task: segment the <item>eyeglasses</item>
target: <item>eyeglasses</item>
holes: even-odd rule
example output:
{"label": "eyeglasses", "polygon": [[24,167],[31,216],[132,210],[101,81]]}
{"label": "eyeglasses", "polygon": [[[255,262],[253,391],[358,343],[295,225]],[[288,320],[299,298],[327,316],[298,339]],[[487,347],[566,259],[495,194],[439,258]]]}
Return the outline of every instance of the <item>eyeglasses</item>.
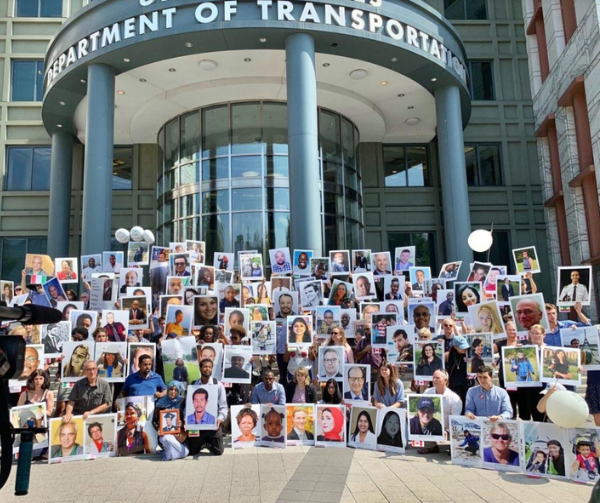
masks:
{"label": "eyeglasses", "polygon": [[175,262],[175,265],[178,266],[185,266],[185,262]]}
{"label": "eyeglasses", "polygon": [[360,382],[364,381],[364,378],[360,377],[349,377],[348,379],[350,383],[356,382]]}
{"label": "eyeglasses", "polygon": [[526,310],[517,310],[516,312],[517,316],[525,315],[528,316],[535,314],[541,312],[528,309]]}
{"label": "eyeglasses", "polygon": [[326,363],[333,363],[338,361],[337,357],[332,359],[323,359],[323,362]]}
{"label": "eyeglasses", "polygon": [[31,357],[27,357],[26,356],[25,361],[30,362],[34,362],[38,360],[36,357],[29,356]]}
{"label": "eyeglasses", "polygon": [[511,438],[509,434],[497,434],[493,433],[495,434],[491,434],[491,436],[494,440],[498,440],[509,441]]}

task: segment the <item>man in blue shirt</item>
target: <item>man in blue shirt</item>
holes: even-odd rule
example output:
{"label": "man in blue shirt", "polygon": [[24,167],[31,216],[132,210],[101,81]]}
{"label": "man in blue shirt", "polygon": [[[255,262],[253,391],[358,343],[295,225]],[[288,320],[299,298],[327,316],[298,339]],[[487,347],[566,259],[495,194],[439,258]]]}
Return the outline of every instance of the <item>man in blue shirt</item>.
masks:
{"label": "man in blue shirt", "polygon": [[136,396],[153,396],[157,399],[166,395],[167,389],[163,380],[160,375],[152,371],[153,358],[147,354],[143,354],[139,356],[138,363],[139,371],[130,374],[126,379],[119,397]]}
{"label": "man in blue shirt", "polygon": [[266,370],[263,375],[263,382],[256,385],[252,393],[251,404],[263,404],[272,405],[274,404],[285,405],[286,395],[285,390],[281,384],[274,382],[274,374],[272,370]]}
{"label": "man in blue shirt", "polygon": [[194,409],[193,413],[187,416],[186,421],[186,425],[216,425],[216,418],[206,410],[209,399],[208,389],[200,388],[195,390],[192,396],[192,401]]}
{"label": "man in blue shirt", "polygon": [[549,330],[547,330],[544,339],[544,343],[549,346],[562,347],[560,330],[573,327],[584,327],[591,326],[591,321],[582,313],[582,306],[579,302],[573,307],[581,322],[576,322],[568,320],[562,321],[558,321],[558,311],[555,305],[546,302],[545,306],[549,325]]}
{"label": "man in blue shirt", "polygon": [[477,378],[480,386],[475,386],[469,389],[466,396],[465,415],[470,419],[475,419],[478,417],[487,417],[493,422],[503,419],[512,419],[513,415],[513,410],[508,393],[505,389],[493,385],[492,377],[493,375],[493,369],[488,366],[483,366],[478,369]]}

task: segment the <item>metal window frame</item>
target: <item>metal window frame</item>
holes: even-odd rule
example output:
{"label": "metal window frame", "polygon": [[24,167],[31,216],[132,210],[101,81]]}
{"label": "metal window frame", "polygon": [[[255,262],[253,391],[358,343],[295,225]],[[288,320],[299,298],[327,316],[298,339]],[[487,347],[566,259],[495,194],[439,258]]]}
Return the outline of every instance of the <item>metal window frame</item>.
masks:
{"label": "metal window frame", "polygon": [[[8,101],[18,103],[22,102],[33,103],[41,103],[43,96],[38,101],[36,98],[38,90],[37,81],[38,64],[42,63],[42,75],[44,67],[43,68],[44,61],[36,58],[23,58],[15,58],[10,60],[10,97]],[[15,64],[22,62],[32,62],[36,63],[35,76],[33,82],[33,100],[19,101],[13,99],[13,93],[16,87],[14,84],[15,70]],[[42,80],[42,88],[43,86],[43,78]]]}
{"label": "metal window frame", "polygon": [[[468,61],[469,78],[468,81],[469,91],[473,101],[482,101],[484,102],[497,101],[496,96],[495,74],[494,63],[494,59],[472,59]],[[492,99],[477,99],[473,98],[474,90],[473,86],[474,84],[472,76],[473,74],[473,64],[479,64],[483,63],[490,63],[492,89],[491,87],[492,95]]]}
{"label": "metal window frame", "polygon": [[[382,156],[382,160],[384,160],[384,149],[387,147],[402,147],[404,152],[404,170],[406,185],[402,186],[387,186],[385,183],[387,177],[385,173],[385,161],[383,161],[384,175],[384,189],[406,189],[418,187],[432,187],[431,180],[431,162],[430,144],[426,143],[382,143],[381,152]],[[420,147],[425,148],[427,167],[427,175],[423,185],[409,185],[408,180],[408,167],[407,149],[412,147]]]}
{"label": "metal window frame", "polygon": [[[500,187],[505,186],[504,182],[503,165],[502,142],[465,142],[464,147],[475,147],[477,170],[477,183],[469,186],[472,187]],[[498,147],[499,173],[499,183],[492,185],[485,185],[481,183],[482,175],[482,171],[480,153],[480,147]]]}

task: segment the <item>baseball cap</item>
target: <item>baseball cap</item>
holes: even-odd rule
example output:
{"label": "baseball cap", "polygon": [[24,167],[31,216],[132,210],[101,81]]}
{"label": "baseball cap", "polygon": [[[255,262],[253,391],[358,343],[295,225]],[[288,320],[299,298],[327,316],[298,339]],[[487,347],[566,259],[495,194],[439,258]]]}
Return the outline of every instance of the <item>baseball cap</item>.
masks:
{"label": "baseball cap", "polygon": [[433,399],[424,397],[419,400],[417,408],[418,409],[430,408],[433,412],[435,409]]}
{"label": "baseball cap", "polygon": [[458,335],[453,337],[453,345],[459,349],[464,350],[468,349],[470,346],[466,338],[463,336]]}

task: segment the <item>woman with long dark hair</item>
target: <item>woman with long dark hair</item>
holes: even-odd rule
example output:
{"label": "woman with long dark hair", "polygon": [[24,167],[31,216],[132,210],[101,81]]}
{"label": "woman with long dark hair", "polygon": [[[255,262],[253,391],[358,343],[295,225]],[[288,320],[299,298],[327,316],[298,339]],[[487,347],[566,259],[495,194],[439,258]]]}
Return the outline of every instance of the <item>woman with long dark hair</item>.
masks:
{"label": "woman with long dark hair", "polygon": [[342,404],[342,396],[340,388],[338,382],[332,378],[327,381],[322,393],[322,398],[319,404]]}
{"label": "woman with long dark hair", "polygon": [[396,412],[390,410],[385,414],[382,424],[382,430],[377,439],[377,444],[401,448],[403,447],[400,418]]}
{"label": "woman with long dark hair", "polygon": [[354,430],[350,437],[350,442],[354,444],[358,447],[375,448],[377,440],[372,420],[370,414],[364,410],[358,414],[356,425]]}

